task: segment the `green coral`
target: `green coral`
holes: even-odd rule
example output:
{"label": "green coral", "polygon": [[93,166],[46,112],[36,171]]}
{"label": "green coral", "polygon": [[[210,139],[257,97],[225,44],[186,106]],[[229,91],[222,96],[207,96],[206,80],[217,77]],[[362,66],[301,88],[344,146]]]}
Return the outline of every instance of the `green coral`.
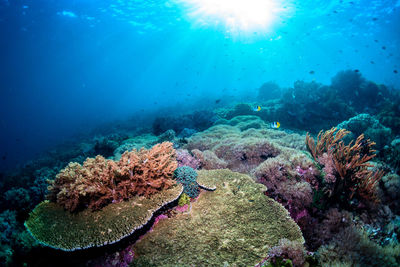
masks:
{"label": "green coral", "polygon": [[278,244],[279,240],[283,238],[304,243],[300,229],[290,217],[288,212],[281,204],[264,195],[266,187],[253,181],[248,175],[237,173],[225,169],[221,170],[198,171],[198,182],[216,188],[214,192],[203,191],[196,202],[191,203],[192,207],[190,213],[180,213],[173,217],[162,220],[154,227],[153,231],[148,233],[138,242],[134,246],[135,256],[158,266],[253,266],[262,261],[270,248]]}
{"label": "green coral", "polygon": [[178,203],[179,206],[183,206],[190,203],[190,197],[185,193],[183,193],[180,197]]}
{"label": "green coral", "polygon": [[276,258],[275,261],[276,262],[271,263],[273,262],[268,263],[265,267],[293,267],[293,264],[291,260],[289,259]]}

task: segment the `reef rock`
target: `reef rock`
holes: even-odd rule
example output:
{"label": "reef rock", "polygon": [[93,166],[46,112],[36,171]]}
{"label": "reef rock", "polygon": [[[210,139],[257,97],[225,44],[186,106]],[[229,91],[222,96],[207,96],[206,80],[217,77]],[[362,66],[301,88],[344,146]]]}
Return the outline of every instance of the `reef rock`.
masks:
{"label": "reef rock", "polygon": [[350,119],[339,124],[336,128],[341,129],[346,129],[352,132],[345,138],[347,141],[351,140],[355,140],[360,134],[364,133],[364,135],[372,141],[376,142],[376,149],[381,150],[386,144],[390,143],[391,139],[391,133],[392,135],[391,129],[384,126],[380,123],[378,119],[368,114],[360,114],[356,116],[351,118]]}

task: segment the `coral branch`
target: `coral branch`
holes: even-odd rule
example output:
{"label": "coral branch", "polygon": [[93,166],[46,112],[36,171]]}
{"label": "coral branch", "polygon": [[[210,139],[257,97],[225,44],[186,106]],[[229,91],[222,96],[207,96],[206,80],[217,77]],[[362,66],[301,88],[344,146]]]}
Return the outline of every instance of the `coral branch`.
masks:
{"label": "coral branch", "polygon": [[[363,133],[358,137],[355,142],[351,141],[348,145],[345,145],[342,138],[350,132],[348,130],[333,128],[327,131],[318,133],[317,142],[307,134],[306,139],[306,144],[308,149],[314,158],[319,164],[324,166],[324,170],[329,170],[329,173],[326,173],[328,179],[325,184],[325,190],[330,192],[330,195],[341,195],[345,194],[346,199],[350,199],[357,193],[361,198],[377,201],[376,190],[376,186],[384,173],[383,171],[373,172],[370,168],[374,166],[368,162],[376,156],[375,152],[372,148],[376,143],[365,139]],[[339,179],[332,179],[336,173]],[[335,172],[331,171],[333,165]]]}

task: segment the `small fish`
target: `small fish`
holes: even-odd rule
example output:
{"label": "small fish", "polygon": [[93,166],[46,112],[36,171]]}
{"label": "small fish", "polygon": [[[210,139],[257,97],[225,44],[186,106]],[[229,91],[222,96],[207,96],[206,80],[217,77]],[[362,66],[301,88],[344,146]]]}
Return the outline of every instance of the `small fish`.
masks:
{"label": "small fish", "polygon": [[3,155],[2,158],[3,161],[6,160],[7,156],[5,155]]}
{"label": "small fish", "polygon": [[379,19],[375,17],[371,19],[374,21],[377,21]]}
{"label": "small fish", "polygon": [[354,72],[358,73],[360,71],[357,69],[355,69]]}
{"label": "small fish", "polygon": [[375,62],[374,61],[370,61],[371,64],[375,64]]}
{"label": "small fish", "polygon": [[386,50],[386,46],[382,46],[382,49],[385,50]]}
{"label": "small fish", "polygon": [[278,122],[274,122],[270,124],[271,128],[276,129],[278,129],[280,127],[280,123]]}
{"label": "small fish", "polygon": [[216,105],[217,104],[221,102],[221,99],[216,99],[218,100],[215,100]]}
{"label": "small fish", "polygon": [[261,110],[261,106],[257,106],[253,108],[253,111],[257,112]]}
{"label": "small fish", "polygon": [[392,71],[395,73],[396,75],[398,72],[396,69]]}
{"label": "small fish", "polygon": [[311,75],[315,73],[316,72],[312,70],[308,72],[310,73],[308,74],[312,74]]}

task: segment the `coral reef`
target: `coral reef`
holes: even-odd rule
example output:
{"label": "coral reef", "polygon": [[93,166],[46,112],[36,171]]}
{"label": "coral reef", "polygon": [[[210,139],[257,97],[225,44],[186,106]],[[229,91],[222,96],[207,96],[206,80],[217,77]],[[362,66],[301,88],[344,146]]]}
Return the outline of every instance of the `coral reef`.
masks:
{"label": "coral reef", "polygon": [[123,154],[118,162],[107,160],[101,156],[94,158],[88,158],[83,165],[76,163],[71,163],[57,175],[54,181],[51,181],[48,198],[53,201],[61,205],[66,209],[72,212],[86,207],[87,206],[92,209],[98,209],[112,202],[118,202],[129,198],[135,195],[148,196],[173,185],[172,176],[177,166],[175,159],[175,151],[172,146],[172,143],[166,142],[155,145],[151,150],[145,150],[126,152]]}
{"label": "coral reef", "polygon": [[393,172],[399,174],[400,176],[400,138],[395,138],[390,144],[385,146],[381,154],[382,154],[382,158],[385,162],[390,167]]}
{"label": "coral reef", "polygon": [[196,131],[201,131],[208,128],[208,127],[212,126],[216,119],[216,117],[214,113],[208,110],[204,110],[202,111],[196,111],[192,113],[174,117],[173,116],[163,117],[159,117],[154,120],[152,128],[155,135],[159,135],[171,129],[175,131],[175,133],[182,133],[183,129],[188,128],[192,129]]}
{"label": "coral reef", "polygon": [[23,226],[18,223],[17,218],[17,211],[4,210],[0,215],[0,266],[23,266],[23,258],[27,256],[32,247],[37,246],[37,244],[29,234],[23,228]]}
{"label": "coral reef", "polygon": [[386,101],[382,108],[377,115],[378,118],[381,123],[387,127],[390,127],[393,132],[396,136],[400,134],[400,94],[399,90],[392,90],[390,98],[390,101]]}
{"label": "coral reef", "polygon": [[293,241],[304,242],[299,228],[289,216],[287,211],[279,204],[262,193],[266,188],[262,185],[254,183],[249,176],[227,170],[218,170],[206,171],[199,171],[198,181],[202,184],[214,184],[217,189],[213,192],[202,192],[196,202],[193,202],[190,213],[181,213],[173,217],[160,221],[152,232],[148,233],[134,245],[135,256],[140,260],[159,266],[170,266],[174,265],[185,266],[253,266],[262,260],[267,254],[270,248],[278,244],[279,240],[283,238]]}
{"label": "coral reef", "polygon": [[[218,125],[212,127],[200,133],[194,135],[188,139],[188,144],[184,147],[192,152],[194,156],[199,158],[202,166],[206,165],[209,170],[214,167],[222,168],[226,168],[245,173],[249,173],[262,162],[267,159],[279,155],[279,144],[285,142],[286,133],[269,129],[267,124],[259,118],[255,116],[240,116],[226,121],[220,121]],[[252,127],[256,125],[257,129]],[[282,136],[282,140],[278,140]]]}
{"label": "coral reef", "polygon": [[332,79],[331,87],[335,92],[342,102],[347,103],[352,106],[353,109],[358,112],[368,112],[374,111],[381,106],[384,102],[385,98],[389,96],[389,91],[386,87],[382,85],[378,85],[370,81],[368,81],[358,72],[351,70],[345,70],[337,73]]}
{"label": "coral reef", "polygon": [[320,173],[310,158],[304,153],[295,149],[305,149],[304,137],[297,134],[288,134],[284,132],[272,130],[259,118],[255,116],[240,116],[229,120],[219,121],[217,125],[194,135],[189,139],[186,148],[190,150],[194,156],[200,160],[200,169],[218,169],[227,168],[249,174],[257,181],[267,186],[267,195],[278,201],[288,209],[292,217],[302,227],[308,223],[310,210],[313,200],[314,191],[318,190],[319,183],[317,179]]}
{"label": "coral reef", "polygon": [[166,131],[158,136],[158,138],[157,142],[159,143],[168,141],[169,142],[174,142],[172,141],[176,138],[176,134],[174,130],[170,129]]}
{"label": "coral reef", "polygon": [[400,263],[400,245],[394,246],[380,246],[369,239],[365,231],[362,230],[353,226],[349,226],[335,235],[334,239],[328,244],[323,246],[319,249],[317,254],[320,262],[323,266],[337,266],[340,264],[343,266],[398,266]]}
{"label": "coral reef", "polygon": [[336,126],[336,128],[341,129],[345,129],[350,132],[344,137],[344,141],[347,143],[355,139],[362,134],[367,138],[373,140],[376,144],[376,149],[382,150],[384,146],[390,143],[392,134],[391,129],[384,126],[374,117],[368,114],[360,114],[354,117],[353,117],[346,121],[344,121]]}
{"label": "coral reef", "polygon": [[114,150],[114,154],[115,160],[119,160],[124,152],[126,151],[130,151],[134,149],[138,150],[142,148],[144,148],[148,149],[152,147],[152,145],[156,144],[158,140],[158,137],[152,134],[143,134],[124,140],[121,144],[121,145]]}
{"label": "coral reef", "polygon": [[322,128],[328,128],[354,115],[354,111],[339,98],[337,96],[334,90],[327,86],[324,86],[315,82],[307,83],[303,81],[296,81],[293,88],[287,90],[281,101],[282,105],[278,112],[280,116],[280,120],[289,126],[299,129],[308,129],[308,131],[315,132]]}
{"label": "coral reef", "polygon": [[279,85],[274,82],[269,81],[261,85],[259,89],[258,90],[258,98],[256,99],[264,100],[268,100],[281,98],[283,90],[279,87]]}

